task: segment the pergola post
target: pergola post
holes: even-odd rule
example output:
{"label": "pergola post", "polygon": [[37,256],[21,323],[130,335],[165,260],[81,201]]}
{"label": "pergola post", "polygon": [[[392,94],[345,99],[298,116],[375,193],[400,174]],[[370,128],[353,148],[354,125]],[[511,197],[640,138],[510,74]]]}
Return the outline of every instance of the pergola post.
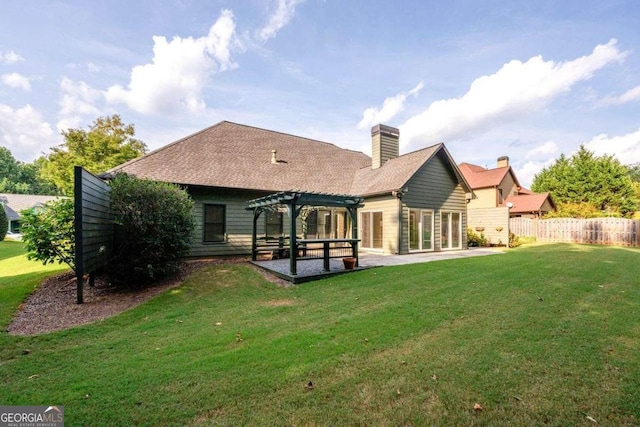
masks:
{"label": "pergola post", "polygon": [[257,259],[257,222],[263,210],[260,208],[256,208],[254,211],[253,219],[252,242],[252,261],[256,261]]}
{"label": "pergola post", "polygon": [[290,262],[290,274],[293,276],[297,275],[297,258],[296,225],[296,212],[295,199],[288,204],[288,214],[290,221],[290,248],[289,252]]}
{"label": "pergola post", "polygon": [[358,240],[357,242],[358,237],[357,214],[357,207],[348,207],[347,210],[349,212],[351,219],[351,238],[355,240],[352,244],[352,257],[356,259],[356,267],[360,266],[359,265],[358,246]]}

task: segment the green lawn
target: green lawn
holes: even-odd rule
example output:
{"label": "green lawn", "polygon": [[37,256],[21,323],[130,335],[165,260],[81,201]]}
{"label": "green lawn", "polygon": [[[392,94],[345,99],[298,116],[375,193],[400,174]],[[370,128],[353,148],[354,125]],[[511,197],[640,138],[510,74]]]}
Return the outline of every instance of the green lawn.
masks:
{"label": "green lawn", "polygon": [[[241,265],[212,266],[195,273],[182,285],[132,310],[93,325],[35,337],[0,336],[0,403],[14,405],[64,405],[67,425],[517,425],[596,425],[629,425],[640,425],[640,249],[566,245],[537,245],[510,250],[507,254],[367,270],[284,289],[270,284],[252,269]],[[36,275],[18,285],[3,266],[0,260],[0,296],[4,310],[16,308],[17,287],[26,295],[38,280]],[[23,259],[0,243],[0,258],[11,258],[11,265]],[[8,298],[5,288],[15,288]],[[9,317],[2,315],[3,329]]]}

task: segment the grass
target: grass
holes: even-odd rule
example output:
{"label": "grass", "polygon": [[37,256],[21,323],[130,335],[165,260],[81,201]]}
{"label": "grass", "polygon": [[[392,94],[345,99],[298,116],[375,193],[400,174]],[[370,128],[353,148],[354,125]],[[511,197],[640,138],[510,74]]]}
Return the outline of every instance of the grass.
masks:
{"label": "grass", "polygon": [[[34,337],[0,336],[0,403],[12,405],[65,405],[67,425],[594,425],[589,416],[602,425],[638,425],[640,419],[640,318],[639,249],[567,245],[538,245],[510,250],[508,254],[375,269],[353,273],[285,289],[270,284],[252,269],[241,265],[214,266],[195,273],[181,286],[125,313],[91,325]],[[0,298],[6,304],[4,287],[13,281],[4,276]],[[23,282],[23,295],[29,292],[37,281]],[[0,245],[0,259],[5,258],[6,246]],[[7,303],[15,310],[15,297]],[[16,263],[21,256],[9,253]]]}
{"label": "grass", "polygon": [[0,242],[0,328],[6,329],[18,305],[38,286],[42,279],[56,272],[67,270],[68,266],[52,265],[44,266],[39,262],[27,260],[22,243],[13,241],[6,240]]}

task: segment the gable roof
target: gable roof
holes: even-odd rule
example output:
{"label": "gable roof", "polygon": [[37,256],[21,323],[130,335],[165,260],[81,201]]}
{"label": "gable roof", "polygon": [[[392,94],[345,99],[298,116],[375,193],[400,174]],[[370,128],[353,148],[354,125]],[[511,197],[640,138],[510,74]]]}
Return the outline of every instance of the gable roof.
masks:
{"label": "gable roof", "polygon": [[372,169],[370,166],[359,169],[356,173],[350,192],[352,194],[370,195],[384,193],[401,189],[417,173],[419,169],[433,158],[439,153],[442,153],[446,158],[454,173],[466,192],[470,192],[471,188],[451,157],[443,143],[438,144],[391,159],[386,162],[378,169]]}
{"label": "gable roof", "polygon": [[[363,153],[341,148],[333,144],[269,130],[224,121],[112,169],[102,176],[108,176],[114,173],[123,172],[143,178],[180,184],[268,191],[299,191],[341,194],[369,195],[374,193],[389,192],[403,187],[425,163],[442,150],[446,155],[458,179],[465,187],[469,187],[443,144],[439,144],[391,159],[379,168],[371,169],[371,158]],[[272,163],[272,150],[276,150],[276,162]]]}
{"label": "gable roof", "polygon": [[510,213],[521,213],[538,212],[542,210],[544,203],[548,200],[552,208],[555,209],[556,207],[549,193],[534,193],[532,194],[522,194],[515,196],[510,196],[505,200],[503,205],[510,203],[513,205],[510,210]]}
{"label": "gable roof", "polygon": [[[21,217],[20,213],[22,210],[44,206],[44,204],[50,201],[59,199],[62,196],[31,195],[20,194],[0,193],[0,201],[4,206],[5,212],[11,221],[19,220]],[[5,199],[7,203],[4,203]]]}
{"label": "gable roof", "polygon": [[519,188],[520,185],[511,167],[507,166],[491,169],[485,169],[484,167],[467,163],[462,163],[458,166],[460,170],[473,189],[477,189],[494,187],[498,187],[508,173],[511,173],[513,180]]}

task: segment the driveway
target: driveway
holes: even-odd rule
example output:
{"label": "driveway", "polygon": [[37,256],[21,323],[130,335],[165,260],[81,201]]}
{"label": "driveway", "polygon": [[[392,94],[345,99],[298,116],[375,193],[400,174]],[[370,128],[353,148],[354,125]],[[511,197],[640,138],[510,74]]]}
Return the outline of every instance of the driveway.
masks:
{"label": "driveway", "polygon": [[489,255],[504,254],[504,250],[496,248],[471,248],[464,250],[447,251],[437,252],[415,253],[403,255],[391,255],[359,252],[359,266],[363,267],[380,266],[388,266],[421,263],[441,260],[463,258],[477,256],[484,256]]}

